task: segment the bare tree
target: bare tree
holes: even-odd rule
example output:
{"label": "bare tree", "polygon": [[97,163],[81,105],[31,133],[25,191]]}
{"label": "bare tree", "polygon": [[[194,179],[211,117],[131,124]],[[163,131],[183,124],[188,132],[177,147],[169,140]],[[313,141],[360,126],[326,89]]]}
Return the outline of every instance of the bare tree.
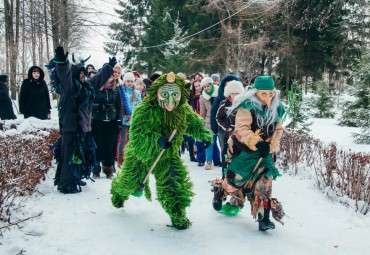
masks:
{"label": "bare tree", "polygon": [[7,47],[7,63],[9,63],[9,75],[11,98],[16,100],[16,71],[18,54],[19,38],[19,18],[20,0],[4,0],[4,9],[5,27],[6,31],[5,35]]}

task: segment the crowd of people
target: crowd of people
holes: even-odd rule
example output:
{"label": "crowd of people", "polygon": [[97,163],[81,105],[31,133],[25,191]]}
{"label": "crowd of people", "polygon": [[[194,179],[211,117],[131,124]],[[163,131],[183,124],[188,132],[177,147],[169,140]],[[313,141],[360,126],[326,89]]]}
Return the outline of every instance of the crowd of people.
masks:
{"label": "crowd of people", "polygon": [[[85,62],[73,63],[68,62],[68,54],[61,46],[55,50],[55,56],[47,67],[51,73],[51,82],[54,90],[60,94],[58,107],[60,138],[53,146],[55,158],[58,164],[54,182],[60,192],[67,194],[81,192],[81,187],[86,185],[85,179],[99,179],[102,171],[107,178],[112,179],[116,170],[115,165],[123,169],[132,169],[125,162],[125,148],[130,139],[131,120],[135,117],[135,110],[144,100],[146,107],[153,105],[153,97],[158,97],[159,104],[165,111],[163,119],[176,115],[172,110],[180,104],[178,93],[191,112],[184,111],[193,121],[194,127],[202,122],[202,131],[181,132],[181,144],[172,160],[179,161],[177,157],[187,149],[192,162],[197,162],[198,166],[209,170],[213,167],[221,167],[221,179],[215,181],[213,208],[218,211],[224,208],[226,197],[231,194],[233,198],[226,205],[242,208],[247,194],[253,209],[264,208],[264,213],[258,213],[260,231],[274,228],[268,217],[270,210],[277,205],[271,202],[271,183],[279,174],[273,163],[272,156],[278,149],[278,145],[282,132],[281,118],[284,111],[280,102],[271,77],[255,77],[247,84],[243,84],[236,75],[228,74],[221,78],[218,73],[206,77],[201,73],[194,73],[187,76],[183,73],[162,75],[155,73],[146,78],[136,71],[124,70],[113,57],[97,71],[91,64],[85,66]],[[32,66],[28,72],[28,77],[22,83],[19,95],[19,111],[26,118],[33,117],[43,120],[50,119],[51,107],[48,87],[45,81],[44,71],[39,66]],[[16,119],[5,85],[7,77],[0,74],[0,119]],[[115,194],[112,187],[113,203],[116,207],[121,207],[127,195]],[[191,224],[183,214],[180,218],[171,218],[175,225],[185,228]],[[167,141],[168,137],[162,136],[157,142],[165,151],[171,147],[171,141]],[[140,111],[140,118],[152,118],[148,113]],[[246,192],[247,183],[253,186],[252,191]],[[255,172],[257,167],[262,167],[266,170]],[[150,90],[153,83],[158,91]],[[202,120],[198,122],[191,114]],[[263,186],[268,191],[262,192]],[[170,119],[168,126],[173,124]]]}

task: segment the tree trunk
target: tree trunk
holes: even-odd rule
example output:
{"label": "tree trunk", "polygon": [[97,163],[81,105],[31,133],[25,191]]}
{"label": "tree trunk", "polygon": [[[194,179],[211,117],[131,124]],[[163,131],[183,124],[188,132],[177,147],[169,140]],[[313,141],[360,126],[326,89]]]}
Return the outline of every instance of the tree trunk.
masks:
{"label": "tree trunk", "polygon": [[44,31],[46,39],[46,55],[47,61],[50,61],[49,46],[49,36],[48,31],[47,14],[47,2],[46,0],[42,1],[44,2]]}
{"label": "tree trunk", "polygon": [[62,2],[61,9],[63,14],[61,32],[61,44],[66,52],[67,51],[69,50],[69,43],[68,45],[69,39],[69,28],[68,9],[68,0],[62,0]]}
{"label": "tree trunk", "polygon": [[59,5],[60,0],[50,0],[50,4],[51,22],[52,37],[53,45],[53,49],[57,48],[60,44],[60,32],[59,34],[60,28],[60,20],[59,16],[60,3]]}
{"label": "tree trunk", "polygon": [[36,20],[35,22],[36,17],[35,12],[35,8],[34,1],[32,0],[30,2],[30,11],[31,35],[31,43],[32,51],[31,49],[32,55],[32,65],[37,65],[36,56],[36,26]]}
{"label": "tree trunk", "polygon": [[[6,39],[8,47],[7,51],[7,55],[9,66],[9,81],[10,86],[11,98],[15,100],[16,98],[16,93],[17,89],[16,82],[16,72],[18,52],[19,38],[19,8],[20,10],[19,0],[15,0],[15,9],[14,6],[14,1],[9,2],[8,0],[4,0],[4,13],[6,32]],[[14,12],[16,16],[14,21]],[[14,30],[14,25],[15,27],[15,33]]]}
{"label": "tree trunk", "polygon": [[308,91],[308,78],[306,74],[305,79],[305,95],[307,95]]}
{"label": "tree trunk", "polygon": [[[289,90],[290,76],[289,63],[290,65],[289,60],[289,53],[286,58],[286,98],[288,101],[289,95]],[[289,46],[290,40],[290,31],[289,20],[287,23],[287,43]]]}
{"label": "tree trunk", "polygon": [[22,3],[22,24],[23,22],[22,29],[22,72],[23,80],[26,76],[27,78],[26,61],[26,41],[25,18],[25,1],[23,0]]}

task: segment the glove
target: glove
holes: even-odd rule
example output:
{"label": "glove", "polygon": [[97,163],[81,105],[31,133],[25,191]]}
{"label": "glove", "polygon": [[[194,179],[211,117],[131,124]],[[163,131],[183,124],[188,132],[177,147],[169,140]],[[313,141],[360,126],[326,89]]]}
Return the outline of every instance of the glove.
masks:
{"label": "glove", "polygon": [[211,142],[209,141],[201,141],[206,144],[198,151],[201,153],[211,145]]}
{"label": "glove", "polygon": [[129,122],[131,118],[131,116],[130,115],[126,115],[126,121]]}
{"label": "glove", "polygon": [[268,156],[270,152],[270,144],[267,142],[262,141],[262,142],[257,143],[256,146],[258,150],[259,154],[260,152],[260,157],[263,157],[264,158]]}
{"label": "glove", "polygon": [[114,57],[110,58],[109,56],[109,60],[108,64],[113,68],[117,63],[116,58]]}
{"label": "glove", "polygon": [[66,62],[68,56],[68,52],[67,51],[64,55],[64,50],[62,46],[59,46],[55,49],[56,61],[64,63]]}
{"label": "glove", "polygon": [[168,140],[169,138],[165,136],[161,136],[158,140],[158,144],[164,149],[169,149],[172,145],[172,141],[174,141],[175,140],[175,136],[170,143]]}
{"label": "glove", "polygon": [[257,150],[256,145],[258,143],[262,141],[263,141],[259,135],[260,134],[260,130],[258,130],[251,136],[250,136],[248,140],[246,145],[253,151],[256,151]]}

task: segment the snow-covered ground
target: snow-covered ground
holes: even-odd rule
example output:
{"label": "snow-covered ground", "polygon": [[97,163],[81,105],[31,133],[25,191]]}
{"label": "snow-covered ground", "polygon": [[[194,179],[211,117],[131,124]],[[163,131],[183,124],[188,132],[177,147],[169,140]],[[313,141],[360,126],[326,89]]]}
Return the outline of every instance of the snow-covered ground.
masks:
{"label": "snow-covered ground", "polygon": [[[259,254],[367,254],[370,249],[368,240],[370,233],[370,213],[363,215],[331,199],[321,191],[317,190],[310,172],[301,167],[295,177],[288,171],[273,184],[273,196],[278,198],[283,204],[286,214],[284,227],[275,221],[276,230],[261,232],[256,229],[258,225],[251,217],[249,204],[236,216],[226,216],[214,211],[211,204],[212,193],[208,182],[221,175],[221,168],[217,167],[207,171],[188,160],[188,155],[184,153],[183,158],[188,167],[196,195],[187,211],[187,216],[193,223],[189,229],[180,231],[167,226],[170,222],[169,218],[156,200],[149,202],[144,198],[131,197],[123,209],[115,209],[110,202],[110,180],[102,178],[93,183],[89,182],[80,194],[66,195],[59,193],[53,185],[54,168],[49,171],[46,181],[38,185],[38,190],[44,195],[36,194],[29,198],[22,210],[23,218],[43,212],[41,216],[24,222],[21,229],[14,228],[10,231],[5,231],[0,239],[0,254],[154,254],[226,254],[230,253]],[[361,146],[353,144],[349,132],[354,129],[334,125],[336,120],[313,119],[312,134],[326,143],[337,142],[338,146],[370,152],[369,146]],[[52,121],[45,121],[57,126],[55,108],[53,108]],[[33,121],[27,120],[23,122],[23,128],[35,126]],[[150,186],[153,192],[155,180],[151,177]]]}
{"label": "snow-covered ground", "polygon": [[[237,216],[231,217],[215,212],[211,206],[212,195],[208,181],[220,175],[220,167],[207,171],[188,161],[188,155],[184,154],[183,158],[188,166],[196,195],[187,211],[188,217],[193,223],[189,229],[180,231],[166,226],[171,223],[169,218],[156,199],[149,203],[144,197],[138,198],[132,196],[123,209],[115,209],[110,202],[110,180],[103,178],[87,185],[80,194],[64,195],[56,191],[52,184],[53,170],[48,174],[48,179],[37,188],[44,194],[31,197],[23,210],[31,216],[43,211],[42,216],[25,222],[21,230],[6,231],[1,239],[0,254],[17,254],[23,250],[27,254],[227,254],[231,252],[240,252],[247,254],[366,254],[370,247],[368,241],[370,225],[370,215],[365,216],[328,199],[323,193],[315,189],[311,178],[307,178],[307,174],[292,176],[285,174],[274,183],[273,194],[282,202],[287,215],[284,219],[285,225],[283,226],[276,222],[276,230],[264,232],[257,231],[257,224],[250,215],[250,208],[248,204]],[[150,178],[150,186],[154,191],[154,179]]]}

